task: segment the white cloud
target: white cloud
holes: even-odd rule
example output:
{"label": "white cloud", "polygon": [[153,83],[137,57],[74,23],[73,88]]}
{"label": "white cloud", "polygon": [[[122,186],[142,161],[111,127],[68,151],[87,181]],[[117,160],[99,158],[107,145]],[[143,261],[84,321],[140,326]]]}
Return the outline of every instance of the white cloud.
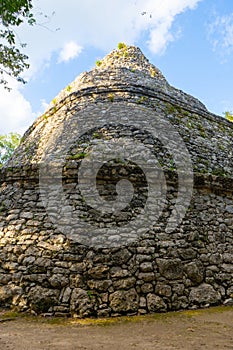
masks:
{"label": "white cloud", "polygon": [[76,57],[82,52],[82,47],[74,42],[75,41],[71,41],[67,43],[66,43],[63,48],[60,52],[58,61],[59,63],[63,62],[67,62]]}
{"label": "white cloud", "polygon": [[[43,68],[50,65],[51,59],[55,54],[57,63],[65,61],[66,62],[78,56],[85,47],[100,49],[106,52],[114,48],[118,42],[123,41],[129,44],[137,44],[140,38],[144,37],[148,39],[146,43],[151,51],[156,54],[162,54],[169,43],[176,39],[176,34],[171,29],[177,15],[189,9],[194,9],[201,0],[119,0],[115,1],[103,0],[69,0],[69,3],[59,0],[33,0],[34,8],[37,18],[38,25],[28,28],[27,25],[17,28],[17,34],[21,41],[27,43],[26,53],[30,58],[30,68],[24,75],[25,79],[29,81]],[[23,97],[23,93],[16,84],[14,92],[8,94],[5,90],[1,94],[0,108],[1,122],[1,128],[6,132],[10,130],[15,131],[25,128],[25,124],[29,125],[35,115],[32,111],[30,103]],[[38,15],[41,11],[48,18]],[[55,14],[50,16],[55,11]]]}
{"label": "white cloud", "polygon": [[174,1],[166,0],[162,1],[147,0],[141,5],[141,9],[143,9],[144,17],[147,22],[144,29],[142,26],[139,30],[143,30],[147,29],[149,33],[149,39],[147,43],[151,51],[156,54],[163,54],[169,42],[173,41],[177,38],[179,33],[172,32],[172,25],[177,15],[189,9],[194,9],[201,0],[172,0]]}
{"label": "white cloud", "polygon": [[222,57],[223,61],[225,61],[227,57],[225,57],[233,52],[233,14],[228,14],[230,15],[221,16],[215,15],[215,18],[211,24],[209,24],[208,29],[208,36],[213,48],[213,51],[220,55]]}
{"label": "white cloud", "polygon": [[12,90],[9,92],[0,85],[0,97],[1,95],[0,104],[0,134],[4,134],[10,132],[17,132],[21,134],[25,132],[26,128],[28,127],[28,123],[32,122],[34,118],[31,107],[30,103],[23,97],[22,93],[18,90],[19,86],[15,81],[11,81]]}
{"label": "white cloud", "polygon": [[120,41],[124,41],[129,44],[135,44],[140,37],[145,34],[149,35],[149,39],[147,43],[151,51],[157,54],[164,50],[169,42],[175,39],[174,33],[172,33],[172,25],[177,15],[189,9],[193,9],[203,0],[126,0],[119,0],[115,1],[103,0],[98,1],[94,0],[69,0],[69,4],[62,1],[52,0],[34,0],[34,9],[36,14],[40,11],[49,16],[55,9],[55,13],[47,22],[45,26],[42,19],[39,15],[38,20],[39,25],[32,27],[29,31],[27,25],[22,29],[20,33],[21,40],[27,43],[27,52],[30,56],[32,65],[31,74],[34,74],[36,70],[45,62],[50,60],[52,53],[57,52],[61,52],[58,61],[64,61],[72,58],[81,53],[81,47],[92,47],[106,51],[111,50]]}
{"label": "white cloud", "polygon": [[39,112],[38,113],[38,114],[42,114],[46,111],[49,106],[49,103],[44,99],[43,99],[39,102],[41,102],[41,107]]}
{"label": "white cloud", "polygon": [[163,54],[169,42],[173,41],[174,37],[169,31],[170,23],[168,23],[164,22],[151,30],[150,35],[150,37],[148,41],[148,44],[152,52],[159,54]]}
{"label": "white cloud", "polygon": [[35,118],[44,113],[44,112],[48,107],[49,104],[44,100],[41,100],[41,106],[38,112],[33,112],[30,102],[23,96],[22,90],[22,85],[12,78],[6,77],[9,82],[9,86],[11,87],[11,91],[6,90],[1,84],[0,87],[0,134],[6,134],[10,132],[17,132],[22,135],[27,130],[29,125],[35,120]]}

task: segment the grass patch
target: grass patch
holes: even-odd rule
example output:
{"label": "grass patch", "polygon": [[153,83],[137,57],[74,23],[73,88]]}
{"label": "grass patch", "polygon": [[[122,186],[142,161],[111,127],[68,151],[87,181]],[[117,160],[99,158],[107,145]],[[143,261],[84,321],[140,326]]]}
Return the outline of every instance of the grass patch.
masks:
{"label": "grass patch", "polygon": [[1,316],[2,319],[9,318],[16,318],[24,316],[26,314],[22,313],[12,310],[8,310],[10,311],[4,311],[2,315]]}
{"label": "grass patch", "polygon": [[79,153],[78,153],[69,157],[69,159],[75,160],[84,159],[86,157],[87,153],[83,152]]}
{"label": "grass patch", "polygon": [[123,324],[145,322],[153,322],[157,321],[165,323],[176,318],[183,319],[191,318],[207,314],[211,314],[222,313],[228,311],[233,311],[233,306],[216,306],[214,307],[192,310],[171,311],[163,313],[158,313],[147,315],[123,316],[112,317],[106,318],[84,318],[86,319],[59,317],[53,317],[35,316],[28,313],[21,313],[13,310],[2,312],[0,318],[5,319],[11,318],[14,319],[22,319],[23,321],[37,323],[53,325],[62,325],[67,326],[71,325],[84,326],[98,326],[105,327],[119,324]]}

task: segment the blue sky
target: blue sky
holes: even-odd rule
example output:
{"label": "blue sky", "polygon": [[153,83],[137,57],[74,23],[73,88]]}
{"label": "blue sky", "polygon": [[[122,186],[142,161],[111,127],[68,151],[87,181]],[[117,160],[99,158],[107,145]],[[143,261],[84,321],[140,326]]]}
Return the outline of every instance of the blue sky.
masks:
{"label": "blue sky", "polygon": [[226,110],[233,111],[233,97],[232,93],[233,71],[233,2],[229,0],[110,0],[66,0],[34,0],[34,10],[38,25],[33,27],[23,26],[18,29],[17,33],[21,41],[27,43],[26,52],[30,58],[31,67],[24,75],[28,82],[24,87],[15,81],[9,81],[13,88],[10,94],[0,86],[0,134],[11,132],[18,132],[22,134],[45,109],[50,101],[81,72],[89,70],[95,66],[95,61],[102,58],[113,49],[117,47],[118,42],[139,46],[152,63],[160,69],[170,84],[200,99],[212,113],[221,115]]}

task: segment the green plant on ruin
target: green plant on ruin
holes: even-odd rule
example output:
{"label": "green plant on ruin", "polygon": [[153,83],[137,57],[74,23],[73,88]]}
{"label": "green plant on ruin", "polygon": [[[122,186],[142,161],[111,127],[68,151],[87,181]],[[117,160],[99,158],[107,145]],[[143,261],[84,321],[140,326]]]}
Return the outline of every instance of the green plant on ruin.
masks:
{"label": "green plant on ruin", "polygon": [[181,115],[179,116],[180,118],[183,117],[183,112],[182,107],[178,105],[174,105],[168,102],[164,104],[166,104],[166,113],[169,114],[175,114],[179,113]]}
{"label": "green plant on ruin", "polygon": [[69,158],[73,160],[77,160],[84,159],[87,155],[87,153],[83,152],[81,152],[70,156]]}
{"label": "green plant on ruin", "polygon": [[178,113],[182,113],[182,109],[181,106],[176,105],[176,109]]}
{"label": "green plant on ruin", "polygon": [[141,96],[137,101],[137,104],[141,104],[147,101],[148,99],[149,98],[145,96]]}
{"label": "green plant on ruin", "polygon": [[225,118],[229,121],[232,122],[233,122],[233,113],[228,111],[227,111],[223,113]]}
{"label": "green plant on ruin", "polygon": [[221,144],[217,146],[219,147],[218,148],[222,151],[226,150],[225,149],[225,146]]}
{"label": "green plant on ruin", "polygon": [[[226,130],[226,125],[224,125],[220,123],[218,123],[218,129],[222,131],[223,132],[227,131]],[[233,136],[233,133],[229,134],[232,136]]]}
{"label": "green plant on ruin", "polygon": [[207,138],[207,136],[205,132],[204,131],[200,131],[200,136],[204,138]]}
{"label": "green plant on ruin", "polygon": [[92,300],[94,296],[91,290],[88,290],[87,293],[88,298],[91,300]]}
{"label": "green plant on ruin", "polygon": [[127,50],[127,45],[125,43],[121,42],[119,43],[118,44],[118,48],[120,55],[118,55],[118,57],[122,55],[124,57],[128,57],[129,55],[128,51]]}
{"label": "green plant on ruin", "polygon": [[186,110],[183,110],[182,114],[183,112],[183,116],[189,116],[190,113]]}
{"label": "green plant on ruin", "polygon": [[200,134],[203,138],[206,138],[207,136],[204,128],[202,124],[198,124],[197,126]]}
{"label": "green plant on ruin", "polygon": [[192,128],[190,129],[195,129],[195,125],[192,121],[188,121],[186,125],[189,129]]}
{"label": "green plant on ruin", "polygon": [[33,155],[31,151],[32,149],[32,145],[31,144],[27,144],[27,145],[24,150],[25,154],[26,155],[28,159],[32,159]]}
{"label": "green plant on ruin", "polygon": [[151,67],[150,69],[150,73],[151,77],[155,77],[157,73],[156,69]]}
{"label": "green plant on ruin", "polygon": [[119,42],[117,47],[118,47],[119,50],[123,49],[127,49],[127,45],[123,42]]}
{"label": "green plant on ruin", "polygon": [[97,67],[101,66],[102,62],[101,60],[97,60],[96,63],[96,64]]}
{"label": "green plant on ruin", "polygon": [[173,159],[170,159],[169,162],[169,170],[173,172],[177,170],[176,166]]}
{"label": "green plant on ruin", "polygon": [[174,114],[178,111],[177,110],[175,106],[170,104],[171,103],[167,103],[166,106],[167,107],[166,110],[167,114]]}
{"label": "green plant on ruin", "polygon": [[113,93],[109,93],[108,96],[109,101],[112,102],[114,101],[114,94]]}
{"label": "green plant on ruin", "polygon": [[51,102],[53,105],[54,106],[52,110],[52,113],[56,113],[58,109],[56,105],[57,104],[57,100],[55,97]]}
{"label": "green plant on ruin", "polygon": [[7,209],[6,204],[2,201],[0,204],[0,213],[5,212]]}
{"label": "green plant on ruin", "polygon": [[93,138],[96,139],[100,139],[101,138],[101,134],[97,132],[94,132],[92,135]]}
{"label": "green plant on ruin", "polygon": [[225,170],[222,168],[217,168],[219,169],[214,169],[212,170],[212,174],[216,176],[222,177],[226,176]]}
{"label": "green plant on ruin", "polygon": [[71,85],[68,85],[66,88],[67,93],[68,92],[71,92],[72,88]]}
{"label": "green plant on ruin", "polygon": [[203,168],[199,169],[197,168],[199,167],[195,167],[193,168],[194,170],[195,171],[201,174],[208,174],[209,173],[208,169]]}

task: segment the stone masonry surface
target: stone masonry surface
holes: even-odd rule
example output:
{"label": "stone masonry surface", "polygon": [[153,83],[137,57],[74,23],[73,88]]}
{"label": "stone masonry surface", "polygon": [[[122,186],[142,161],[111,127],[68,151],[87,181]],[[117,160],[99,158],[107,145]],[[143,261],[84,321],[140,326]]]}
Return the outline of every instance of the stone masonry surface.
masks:
{"label": "stone masonry surface", "polygon": [[[70,315],[78,317],[96,316],[103,317],[127,314],[142,314],[200,307],[233,302],[233,171],[232,156],[233,124],[208,112],[204,105],[196,99],[169,85],[159,70],[149,63],[138,47],[123,47],[108,54],[93,70],[82,74],[53,100],[47,112],[36,120],[24,135],[23,140],[11,159],[1,170],[0,215],[0,307],[10,307],[20,310],[59,316]],[[108,161],[99,171],[96,182],[100,195],[107,200],[113,200],[116,196],[116,185],[119,180],[129,178],[134,188],[134,195],[129,206],[116,215],[100,215],[99,211],[88,208],[79,190],[77,173],[83,161],[97,141],[115,140],[127,137],[146,146],[157,158],[166,178],[167,190],[165,204],[159,219],[135,240],[123,245],[106,248],[84,245],[70,239],[65,231],[60,231],[47,211],[41,198],[41,189],[39,170],[45,152],[51,147],[57,151],[51,157],[61,150],[61,137],[66,140],[67,148],[62,173],[62,183],[65,195],[71,205],[83,215],[82,219],[101,227],[116,228],[115,240],[119,240],[117,227],[122,227],[142,211],[148,195],[148,189],[145,175],[136,164],[126,159]],[[97,110],[114,110],[119,106],[127,107],[129,119],[133,117],[136,108],[147,113],[153,113],[155,120],[165,119],[171,123],[184,142],[190,156],[194,173],[194,186],[190,204],[180,225],[171,233],[166,233],[166,224],[177,198],[178,180],[176,165],[167,149],[147,131],[131,125],[106,123],[98,127],[89,125],[86,132],[74,142],[70,137],[71,130],[65,127],[68,120],[74,133],[80,128],[78,116],[88,107],[94,118]],[[55,190],[53,202],[54,216],[59,205]],[[69,230],[70,222],[65,222],[65,230]],[[59,137],[58,130],[63,131]]]}

